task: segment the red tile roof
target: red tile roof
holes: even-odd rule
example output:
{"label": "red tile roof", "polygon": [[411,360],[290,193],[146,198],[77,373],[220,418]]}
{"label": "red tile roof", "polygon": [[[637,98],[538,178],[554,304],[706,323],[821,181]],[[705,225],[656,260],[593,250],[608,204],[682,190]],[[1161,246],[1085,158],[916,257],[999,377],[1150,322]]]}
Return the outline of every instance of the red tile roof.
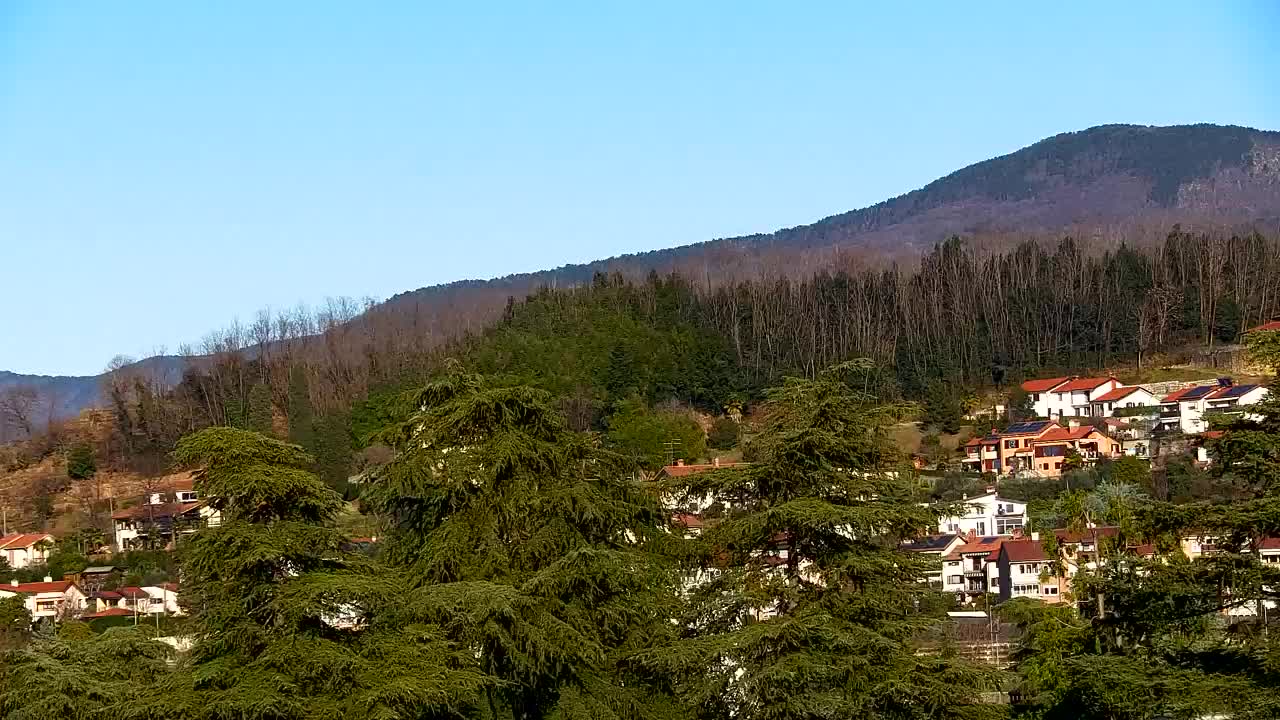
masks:
{"label": "red tile roof", "polygon": [[1045,392],[1055,388],[1059,385],[1071,379],[1067,377],[1059,377],[1053,378],[1027,381],[1021,384],[1021,388],[1027,392]]}
{"label": "red tile roof", "polygon": [[116,617],[133,616],[136,611],[118,607],[111,607],[99,612],[83,615],[81,619],[94,619],[108,617]]}
{"label": "red tile roof", "polygon": [[12,534],[0,537],[0,549],[10,549],[29,548],[46,539],[53,541],[53,536],[46,533],[34,533],[30,534]]}
{"label": "red tile roof", "polygon": [[1076,378],[1064,385],[1054,388],[1055,392],[1083,391],[1092,390],[1100,386],[1113,381],[1113,378]]}
{"label": "red tile roof", "polygon": [[670,477],[682,477],[698,473],[717,469],[746,467],[749,463],[742,462],[730,463],[723,462],[718,464],[700,464],[692,465],[684,464],[670,465],[663,468],[666,475]]}
{"label": "red tile roof", "polygon": [[1280,549],[1280,537],[1268,537],[1261,539],[1258,543],[1258,549],[1272,550],[1276,550]]}
{"label": "red tile roof", "polygon": [[1002,544],[1003,551],[1010,562],[1040,562],[1048,559],[1040,541],[1028,539],[1020,540],[1007,540]]}
{"label": "red tile roof", "polygon": [[141,505],[117,511],[111,517],[116,520],[133,520],[146,519],[151,517],[160,518],[184,514],[203,505],[204,501],[182,503],[167,503],[156,505]]}
{"label": "red tile roof", "polygon": [[1265,332],[1280,331],[1280,320],[1276,320],[1264,324],[1251,329],[1249,332],[1256,332],[1263,331]]}
{"label": "red tile roof", "polygon": [[1002,544],[1006,539],[1000,536],[987,536],[976,539],[972,542],[968,542],[955,548],[945,559],[950,560],[960,559],[964,555],[979,553],[987,553],[989,559],[994,559]]}
{"label": "red tile roof", "polygon": [[1095,433],[1103,434],[1091,425],[1081,425],[1073,428],[1069,427],[1058,427],[1051,430],[1039,438],[1038,441],[1043,442],[1059,442],[1083,439]]}
{"label": "red tile roof", "polygon": [[23,594],[52,593],[61,593],[66,591],[70,587],[74,585],[71,581],[61,580],[62,581],[41,582],[25,583],[17,585],[0,585],[0,591],[5,591]]}
{"label": "red tile roof", "polygon": [[1095,399],[1095,402],[1114,402],[1122,399],[1135,392],[1144,389],[1139,386],[1129,386],[1125,387],[1120,387],[1107,392]]}
{"label": "red tile roof", "polygon": [[678,513],[673,516],[672,521],[673,524],[688,529],[699,529],[704,527],[705,523],[701,517],[695,514],[685,513]]}

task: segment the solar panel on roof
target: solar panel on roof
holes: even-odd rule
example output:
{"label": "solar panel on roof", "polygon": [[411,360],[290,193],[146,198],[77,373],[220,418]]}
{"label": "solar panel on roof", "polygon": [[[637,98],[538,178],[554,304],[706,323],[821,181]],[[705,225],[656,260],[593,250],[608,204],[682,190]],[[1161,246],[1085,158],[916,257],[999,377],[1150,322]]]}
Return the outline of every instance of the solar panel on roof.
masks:
{"label": "solar panel on roof", "polygon": [[1219,389],[1215,386],[1197,386],[1186,392],[1180,399],[1184,400],[1200,398]]}
{"label": "solar panel on roof", "polygon": [[1037,432],[1052,423],[1045,421],[1031,421],[1025,422],[1015,423],[1009,426],[1006,431],[1008,433],[1016,434]]}

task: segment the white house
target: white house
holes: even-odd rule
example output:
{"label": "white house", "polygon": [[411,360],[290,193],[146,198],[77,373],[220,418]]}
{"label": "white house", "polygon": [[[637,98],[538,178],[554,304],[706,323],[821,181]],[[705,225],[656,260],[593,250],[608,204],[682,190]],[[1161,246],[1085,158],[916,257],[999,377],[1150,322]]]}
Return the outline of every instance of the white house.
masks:
{"label": "white house", "polygon": [[1021,386],[1030,396],[1034,412],[1039,417],[1053,419],[1063,417],[1088,416],[1092,414],[1093,401],[1122,386],[1115,378],[1094,378],[1061,377],[1023,382]]}
{"label": "white house", "polygon": [[46,533],[32,533],[30,534],[13,534],[0,537],[0,558],[6,562],[10,568],[17,569],[25,568],[31,565],[44,563],[55,541],[54,536]]}
{"label": "white house", "polygon": [[1093,399],[1091,403],[1089,415],[1096,417],[1112,417],[1119,410],[1130,408],[1151,408],[1153,412],[1159,409],[1160,401],[1155,395],[1145,388],[1140,386],[1120,386]]}
{"label": "white house", "polygon": [[993,535],[1010,535],[1026,526],[1027,522],[1026,504],[1020,502],[999,497],[994,489],[989,489],[986,494],[962,500],[966,507],[965,514],[942,518],[939,522],[938,532],[957,535],[965,535],[972,533],[979,537]]}
{"label": "white house", "polygon": [[19,583],[15,579],[8,585],[0,585],[0,598],[22,596],[28,611],[34,619],[59,620],[66,617],[77,617],[85,608],[86,596],[76,584],[66,580],[54,581],[47,576],[43,582]]}
{"label": "white house", "polygon": [[936,570],[930,572],[924,579],[932,587],[939,589],[943,588],[943,557],[950,554],[958,547],[965,543],[965,539],[959,535],[944,533],[924,537],[903,545],[903,549],[920,555],[929,557],[937,561]]}
{"label": "white house", "polygon": [[970,534],[963,543],[942,558],[943,590],[957,595],[961,602],[970,602],[987,593],[997,591],[999,583],[999,550],[1006,538],[994,536],[980,537]]}
{"label": "white house", "polygon": [[1210,429],[1209,417],[1238,416],[1244,412],[1242,408],[1262,401],[1267,395],[1267,388],[1259,385],[1235,385],[1228,379],[1224,379],[1215,384],[1197,385],[1174,392],[1162,398],[1159,425],[1162,430],[1177,430],[1189,435],[1202,433]]}
{"label": "white house", "polygon": [[153,537],[163,547],[175,540],[177,536],[189,534],[205,526],[215,526],[221,523],[221,513],[205,503],[193,488],[190,474],[185,474],[169,480],[167,490],[154,492],[143,497],[143,504],[117,511],[112,515],[115,545],[118,550],[125,551],[142,545],[149,537]]}

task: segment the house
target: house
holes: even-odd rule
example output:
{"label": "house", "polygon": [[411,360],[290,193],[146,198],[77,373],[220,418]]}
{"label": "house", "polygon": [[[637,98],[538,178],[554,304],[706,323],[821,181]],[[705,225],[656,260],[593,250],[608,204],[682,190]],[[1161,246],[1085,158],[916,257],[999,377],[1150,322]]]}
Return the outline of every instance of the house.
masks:
{"label": "house", "polygon": [[43,582],[20,583],[15,579],[8,585],[0,585],[0,598],[19,596],[23,597],[28,611],[34,620],[45,620],[56,621],[68,617],[76,617],[85,609],[87,596],[75,583],[65,580],[54,581],[46,576]]}
{"label": "house", "polygon": [[1000,547],[997,560],[999,598],[1003,602],[1015,597],[1027,597],[1041,600],[1047,603],[1057,603],[1061,601],[1064,582],[1051,574],[1051,564],[1037,533],[1030,538],[1019,538],[1005,541]]}
{"label": "house", "polygon": [[91,594],[101,589],[115,576],[119,574],[118,570],[113,566],[90,566],[77,573],[65,573],[62,579],[74,582],[87,593]]}
{"label": "house", "polygon": [[971,533],[977,536],[998,535],[1010,535],[1024,527],[1027,521],[1027,507],[1025,503],[999,497],[994,487],[989,487],[983,495],[967,498],[962,501],[966,509],[964,515],[940,518],[938,532],[953,535],[967,535]]}
{"label": "house", "polygon": [[186,473],[171,480],[166,490],[153,492],[143,497],[140,505],[119,510],[112,515],[115,546],[120,552],[153,544],[167,546],[173,543],[179,535],[190,534],[203,527],[221,525],[221,513],[201,499],[193,488],[191,475]]}
{"label": "house", "polygon": [[1023,473],[1045,477],[1055,477],[1061,475],[1066,457],[1073,450],[1089,463],[1105,457],[1119,457],[1123,452],[1121,444],[1093,426],[1081,424],[1072,418],[1065,428],[1051,421],[1035,421],[1012,424],[1003,432],[995,432],[976,441],[972,440],[963,447],[966,457],[961,461],[964,467],[982,472],[1008,475]]}
{"label": "house", "polygon": [[1209,429],[1209,421],[1214,418],[1232,418],[1244,414],[1244,407],[1258,403],[1266,398],[1268,390],[1265,386],[1251,384],[1235,385],[1230,378],[1221,378],[1215,383],[1192,386],[1169,394],[1161,399],[1161,409],[1158,426],[1161,430],[1192,435],[1202,433]]}
{"label": "house", "polygon": [[1030,397],[1035,414],[1040,418],[1056,419],[1060,417],[1089,416],[1092,412],[1093,403],[1103,396],[1122,386],[1115,378],[1105,377],[1091,378],[1069,377],[1060,377],[1043,380],[1035,380],[1022,383],[1021,387]]}
{"label": "house", "polygon": [[942,558],[948,555],[965,542],[965,538],[957,534],[943,533],[923,537],[913,541],[903,544],[902,548],[907,551],[932,558],[937,562],[936,571],[929,572],[924,579],[933,589],[943,589],[943,571]]}
{"label": "house", "polygon": [[1138,386],[1120,386],[1093,399],[1090,405],[1089,416],[1108,418],[1114,416],[1117,410],[1126,410],[1138,408],[1149,408],[1153,413],[1158,411],[1160,402],[1156,396],[1144,387]]}
{"label": "house", "polygon": [[17,569],[25,568],[33,565],[44,564],[55,541],[54,536],[46,533],[30,533],[28,534],[12,534],[0,537],[0,558],[6,562],[10,568]]}
{"label": "house", "polygon": [[1031,469],[1040,475],[1046,477],[1055,477],[1061,475],[1066,456],[1073,451],[1087,462],[1094,462],[1100,459],[1120,457],[1122,453],[1121,444],[1091,425],[1081,425],[1073,420],[1065,427],[1058,426],[1038,436],[1032,444],[1031,460],[1033,464]]}
{"label": "house", "polygon": [[1204,416],[1208,419],[1228,419],[1241,417],[1244,413],[1243,407],[1256,404],[1264,400],[1268,394],[1268,388],[1262,385],[1250,384],[1235,385],[1231,384],[1223,387],[1205,397]]}
{"label": "house", "polygon": [[971,602],[988,593],[996,591],[998,584],[998,567],[997,562],[999,550],[1006,538],[998,536],[979,537],[971,533],[966,536],[966,541],[944,556],[942,570],[944,591],[955,593],[961,602]]}

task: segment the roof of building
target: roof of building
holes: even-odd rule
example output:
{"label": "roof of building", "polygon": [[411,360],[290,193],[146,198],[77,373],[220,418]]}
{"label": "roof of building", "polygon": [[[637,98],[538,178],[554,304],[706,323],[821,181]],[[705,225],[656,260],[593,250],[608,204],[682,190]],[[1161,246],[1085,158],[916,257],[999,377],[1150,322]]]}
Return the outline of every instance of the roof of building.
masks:
{"label": "roof of building", "polygon": [[1114,380],[1114,378],[1106,377],[1097,377],[1093,378],[1074,378],[1069,382],[1061,386],[1053,388],[1055,392],[1061,392],[1084,391],[1092,390]]}
{"label": "roof of building", "polygon": [[1209,395],[1207,399],[1211,400],[1239,398],[1261,387],[1256,384],[1242,384],[1240,385],[1234,385],[1221,388]]}
{"label": "roof of building", "polygon": [[948,546],[960,538],[958,535],[947,533],[926,536],[904,544],[902,548],[909,551],[922,552],[939,552],[946,549]]}
{"label": "roof of building", "polygon": [[1045,392],[1053,389],[1065,382],[1069,381],[1072,378],[1066,377],[1057,377],[1053,378],[1027,381],[1022,383],[1021,387],[1024,391],[1033,393],[1040,392]]}
{"label": "roof of building", "polygon": [[1118,401],[1138,391],[1146,391],[1140,386],[1122,386],[1109,391],[1096,398],[1095,402],[1113,402]]}
{"label": "roof of building", "polygon": [[1262,331],[1267,332],[1276,331],[1280,331],[1280,320],[1275,320],[1253,328],[1248,332],[1257,332]]}
{"label": "roof of building", "polygon": [[108,617],[116,617],[133,616],[137,611],[124,608],[116,607],[111,607],[98,612],[82,615],[82,619],[94,619]]}
{"label": "roof of building", "polygon": [[16,585],[0,585],[0,590],[23,594],[54,593],[61,593],[66,591],[70,587],[74,586],[74,582],[63,580],[55,581],[24,583]]}
{"label": "roof of building", "polygon": [[150,595],[144,588],[135,586],[124,586],[126,587],[121,587],[117,590],[122,596],[127,598],[136,597],[149,597]]}
{"label": "roof of building", "polygon": [[116,591],[103,590],[91,594],[90,597],[106,600],[118,600],[123,598],[122,594]]}
{"label": "roof of building", "polygon": [[134,520],[154,517],[161,518],[184,514],[205,504],[203,500],[183,503],[165,503],[154,505],[141,505],[117,511],[111,515],[114,520]]}
{"label": "roof of building", "polygon": [[1002,546],[1002,551],[1010,562],[1040,562],[1048,559],[1040,541],[1029,539],[1019,539],[1017,540],[1006,540]]}
{"label": "roof of building", "polygon": [[945,559],[950,560],[955,560],[971,554],[984,553],[993,558],[1006,538],[999,536],[984,536],[965,543],[955,548]]}
{"label": "roof of building", "polygon": [[1090,425],[1079,425],[1075,427],[1058,427],[1051,430],[1039,438],[1040,441],[1049,442],[1056,442],[1078,440],[1085,438],[1095,433],[1102,434],[1098,429]]}
{"label": "roof of building", "polygon": [[984,438],[976,436],[966,442],[962,447],[974,447],[982,445],[984,441]]}
{"label": "roof of building", "polygon": [[1180,390],[1165,396],[1161,402],[1175,402],[1188,401],[1200,399],[1218,391],[1219,387],[1215,385],[1197,385]]}
{"label": "roof of building", "polygon": [[1266,537],[1258,541],[1258,549],[1263,550],[1280,550],[1280,537]]}
{"label": "roof of building", "polygon": [[1045,421],[1034,421],[1014,423],[1008,426],[1001,435],[1021,435],[1036,434],[1055,424],[1051,421],[1043,420]]}
{"label": "roof of building", "polygon": [[704,527],[706,523],[699,515],[688,513],[677,513],[672,518],[672,523],[678,526],[688,529],[700,529]]}
{"label": "roof of building", "polygon": [[86,567],[81,574],[103,574],[110,573],[115,571],[115,567],[110,565],[106,565],[104,566],[96,566]]}
{"label": "roof of building", "polygon": [[721,462],[709,464],[690,464],[678,463],[674,465],[664,466],[663,471],[668,477],[682,477],[694,474],[718,469],[731,468],[740,468],[748,466],[750,463],[740,462]]}
{"label": "roof of building", "polygon": [[53,540],[53,536],[46,533],[30,533],[24,534],[21,533],[17,534],[12,534],[0,537],[0,549],[10,549],[29,548],[44,540]]}

